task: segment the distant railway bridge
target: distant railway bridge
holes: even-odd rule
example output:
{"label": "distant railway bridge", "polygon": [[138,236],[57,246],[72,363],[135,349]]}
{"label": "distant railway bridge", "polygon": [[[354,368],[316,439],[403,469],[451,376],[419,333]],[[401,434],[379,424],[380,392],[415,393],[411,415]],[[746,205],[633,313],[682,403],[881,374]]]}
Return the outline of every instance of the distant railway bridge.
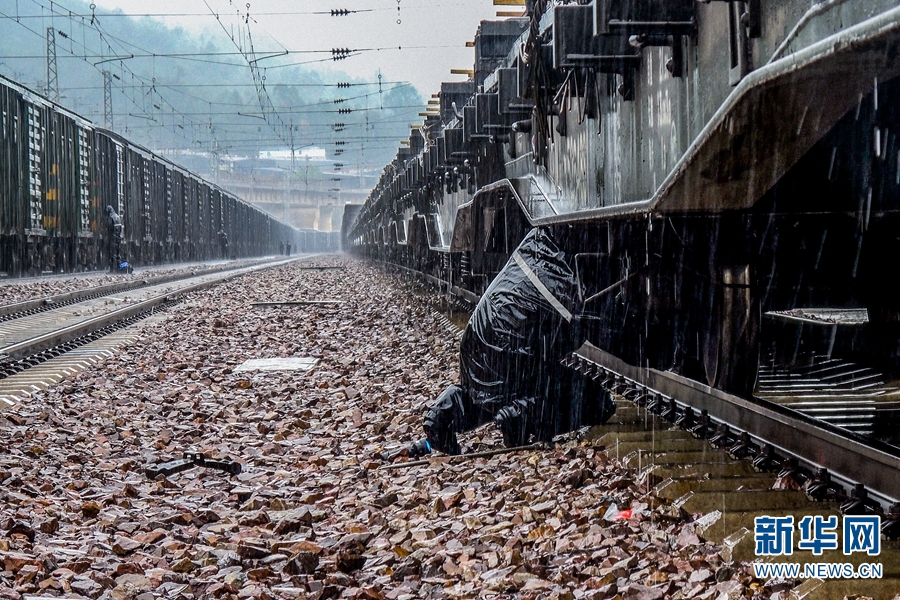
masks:
{"label": "distant railway bridge", "polygon": [[314,229],[322,231],[336,231],[340,229],[344,205],[350,202],[363,203],[368,193],[368,189],[357,188],[351,189],[340,189],[324,185],[320,182],[307,186],[302,181],[289,184],[278,181],[227,180],[219,182],[225,188],[239,197],[278,218],[300,229]]}

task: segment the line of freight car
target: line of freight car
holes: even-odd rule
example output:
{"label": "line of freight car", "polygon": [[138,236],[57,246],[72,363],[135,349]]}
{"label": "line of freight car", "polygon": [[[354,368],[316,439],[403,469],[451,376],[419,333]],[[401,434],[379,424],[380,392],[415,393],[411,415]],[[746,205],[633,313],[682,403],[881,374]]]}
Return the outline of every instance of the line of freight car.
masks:
{"label": "line of freight car", "polygon": [[[558,301],[583,319],[583,338],[634,365],[671,371],[745,398],[755,394],[761,359],[767,368],[790,371],[831,358],[862,364],[894,379],[900,377],[900,298],[883,287],[893,276],[900,220],[900,4],[897,0],[845,0],[811,5],[803,0],[699,3],[692,0],[599,0],[566,4],[529,0],[524,18],[482,22],[476,35],[474,74],[468,81],[442,84],[439,109],[414,129],[361,208],[346,211],[345,243],[353,252],[427,273],[467,299],[477,300],[516,253],[517,244],[535,227],[548,230],[570,267],[577,292]],[[789,317],[797,312],[827,316],[798,322]],[[897,430],[897,413],[889,408],[882,416]]]}
{"label": "line of freight car", "polygon": [[122,255],[133,265],[141,265],[279,254],[281,244],[289,243],[302,250],[298,230],[281,222],[213,184],[113,132],[100,127],[15,82],[0,76],[0,270],[11,276],[104,269],[109,263],[105,211],[109,205],[121,216],[124,227]]}
{"label": "line of freight car", "polygon": [[[900,454],[900,298],[891,291],[900,236],[900,0],[839,0],[811,5],[803,0],[699,3],[691,0],[601,0],[563,4],[539,0],[526,3],[526,17],[482,22],[476,35],[474,75],[467,81],[441,85],[440,108],[414,129],[363,205],[345,210],[344,244],[354,253],[417,271],[488,312],[506,300],[568,320],[564,342],[574,349],[586,343],[640,373],[664,373],[708,394],[718,411],[737,406],[737,425],[757,436],[745,422],[764,409],[812,421],[843,439],[895,457]],[[817,464],[887,494],[878,473],[864,479],[858,461],[837,459],[841,442],[805,434],[795,440]],[[531,282],[540,295],[533,303],[494,285],[511,275]],[[540,338],[542,323],[535,319],[501,340]],[[536,229],[547,242],[540,254],[521,244]],[[509,364],[492,367],[513,382],[519,376]]]}

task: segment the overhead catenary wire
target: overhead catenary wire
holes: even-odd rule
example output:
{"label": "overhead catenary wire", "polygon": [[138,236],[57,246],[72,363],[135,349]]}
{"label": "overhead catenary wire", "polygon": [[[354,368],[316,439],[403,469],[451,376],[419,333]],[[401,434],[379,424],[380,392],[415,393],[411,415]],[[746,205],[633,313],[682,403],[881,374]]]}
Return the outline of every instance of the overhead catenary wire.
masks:
{"label": "overhead catenary wire", "polygon": [[[203,52],[179,52],[163,53],[146,50],[109,32],[104,28],[100,18],[105,14],[84,15],[78,15],[56,2],[44,3],[32,0],[34,4],[48,13],[47,19],[67,19],[71,26],[61,57],[77,57],[99,71],[97,60],[117,63],[113,70],[115,90],[124,96],[134,109],[123,111],[123,115],[148,121],[148,127],[125,122],[125,129],[154,131],[150,123],[156,123],[155,127],[163,126],[191,146],[211,143],[213,136],[230,132],[242,136],[251,132],[246,128],[254,125],[231,120],[223,124],[217,117],[237,116],[240,111],[249,119],[266,115],[275,123],[279,114],[320,114],[336,110],[304,110],[304,108],[331,104],[332,98],[293,106],[276,105],[271,99],[259,105],[260,115],[247,114],[246,110],[220,111],[214,108],[228,106],[247,108],[244,103],[211,101],[191,93],[186,88],[200,86],[183,84],[161,84],[153,77],[140,74],[128,65],[142,58],[177,58],[189,60],[241,54],[241,48],[245,51],[245,66],[257,65],[263,78],[267,69],[261,66],[256,58],[269,60],[286,53],[250,54],[252,34],[247,31],[246,43],[235,53]],[[162,94],[167,89],[194,101],[203,102],[211,110],[199,111],[179,108]],[[381,139],[368,133],[369,128],[381,124],[409,122],[411,117],[385,120],[367,119],[369,123],[346,123],[346,128],[365,128],[362,141]],[[296,125],[304,131],[318,130],[322,133],[313,136],[320,143],[335,137],[325,133],[330,129],[337,134],[330,124],[314,122]],[[378,84],[373,82],[307,83],[308,87],[346,87]],[[90,47],[86,35],[89,31],[105,49],[100,53]],[[263,88],[305,87],[301,84],[263,82]],[[258,135],[251,138],[235,140],[243,146],[255,140],[256,145],[271,143]],[[391,114],[409,108],[421,109],[420,105],[384,106]],[[283,125],[279,123],[273,131],[281,142],[285,143]],[[87,90],[101,86],[63,86],[65,90]],[[349,106],[353,112],[376,110],[370,107]],[[205,87],[237,87],[229,84],[199,84]],[[19,23],[37,37],[43,35],[20,22]],[[81,41],[71,30],[81,26]],[[411,85],[406,82],[392,82],[398,87]],[[363,98],[371,94],[362,94],[344,100]],[[12,15],[0,13],[0,18],[13,19]],[[239,66],[239,63],[219,61],[227,65]],[[400,136],[391,135],[384,138],[395,140]],[[367,48],[360,51],[381,50],[377,48]],[[258,83],[243,85],[256,88]],[[316,51],[331,54],[330,50]],[[332,60],[328,55],[321,60]],[[60,31],[68,29],[62,24]]]}
{"label": "overhead catenary wire", "polygon": [[[210,13],[198,12],[125,12],[120,10],[116,12],[70,13],[72,17],[83,18],[133,18],[200,17],[208,17]],[[305,16],[312,15],[331,16],[333,8],[328,10],[302,11],[262,11],[254,14],[258,16]],[[405,0],[404,9],[428,10],[429,9],[468,6],[476,2],[443,3],[433,4],[427,1],[420,5],[409,4],[409,0]],[[349,14],[394,11],[395,7],[359,9],[348,10]],[[18,15],[0,17],[15,20],[41,18],[41,15]]]}
{"label": "overhead catenary wire", "polygon": [[[166,105],[173,114],[179,112],[173,105],[160,95],[152,82],[148,81],[135,73],[126,65],[121,62],[129,57],[117,55],[112,49],[112,45],[107,39],[119,39],[105,33],[98,21],[93,14],[89,26],[84,25],[84,18],[81,19],[83,29],[88,28],[92,29],[98,33],[101,43],[105,43],[107,48],[114,56],[101,62],[119,61],[119,65],[123,72],[127,71],[131,77],[141,83],[142,91],[141,98],[146,101],[148,94],[156,94],[160,102]],[[52,15],[68,18],[74,25],[75,19],[70,16],[72,12],[57,2],[51,1],[49,8],[36,0],[31,1],[43,10],[49,10]],[[84,40],[81,45],[83,50],[81,55],[76,54],[73,49],[74,42],[70,39],[70,47],[67,51],[74,57],[81,59],[97,70],[98,63],[93,63],[88,54],[88,50]],[[123,93],[136,108],[146,111],[146,105],[139,104],[134,95],[130,96]],[[38,37],[43,35],[17,20],[18,24]],[[190,141],[173,126],[170,130],[187,141]],[[10,17],[4,13],[0,12],[1,17]],[[122,79],[117,75],[113,75],[117,79]],[[60,9],[69,13],[59,12]],[[198,123],[192,123],[195,127]]]}
{"label": "overhead catenary wire", "polygon": [[[271,88],[276,87],[339,87],[379,86],[379,82],[350,82],[328,83],[307,83],[297,82],[295,83],[268,83],[267,86]],[[163,83],[157,82],[157,86],[169,88],[178,88],[182,87],[193,88],[223,88],[246,87],[252,87],[254,84],[227,83],[215,84],[185,84]],[[102,86],[67,86],[66,89],[71,90],[80,90],[97,89]],[[383,84],[399,84],[412,85],[408,82],[402,81],[388,81]]]}
{"label": "overhead catenary wire", "polygon": [[[215,17],[220,26],[235,46],[242,54],[250,68],[251,76],[256,87],[257,95],[262,116],[272,128],[277,137],[287,144],[292,145],[291,136],[284,136],[284,129],[287,125],[279,112],[275,109],[265,85],[266,77],[257,63],[266,57],[257,57],[253,43],[252,35],[249,24],[250,20],[249,3],[247,5],[247,12],[244,16],[244,23],[246,27],[246,40],[244,44],[246,48],[235,38],[234,34],[229,32],[225,25],[206,0],[203,1],[205,5]],[[278,125],[270,123],[266,115],[268,106],[273,113]],[[242,28],[238,24],[238,36],[242,35]],[[239,9],[238,15],[243,16]]]}

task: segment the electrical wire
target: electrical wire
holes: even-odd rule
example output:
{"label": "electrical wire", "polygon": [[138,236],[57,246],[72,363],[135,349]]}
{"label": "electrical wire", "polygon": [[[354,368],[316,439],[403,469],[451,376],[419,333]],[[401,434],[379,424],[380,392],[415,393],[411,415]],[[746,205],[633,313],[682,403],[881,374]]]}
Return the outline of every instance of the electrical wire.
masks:
{"label": "electrical wire", "polygon": [[[171,84],[157,84],[155,79],[150,80],[137,74],[121,61],[133,58],[172,58],[188,60],[201,60],[206,57],[241,55],[250,66],[257,71],[259,78],[254,84],[243,84],[249,87],[254,87],[265,94],[260,101],[260,109],[265,116],[269,110],[278,119],[280,128],[289,127],[279,115],[326,113],[343,113],[341,109],[321,111],[283,110],[287,108],[300,109],[311,106],[330,104],[334,100],[324,100],[310,104],[287,107],[276,107],[268,95],[267,87],[297,87],[301,86],[338,87],[338,84],[266,84],[265,79],[265,70],[257,65],[260,61],[292,53],[285,48],[283,52],[260,56],[252,50],[252,36],[249,30],[249,21],[257,22],[246,14],[247,36],[247,46],[242,47],[235,42],[238,52],[209,52],[155,53],[139,47],[108,32],[99,21],[96,14],[92,14],[90,26],[85,21],[87,15],[59,12],[66,8],[52,1],[49,8],[35,0],[31,0],[42,9],[49,12],[51,21],[55,17],[66,18],[75,26],[81,25],[83,38],[86,31],[90,29],[97,32],[100,40],[114,57],[110,59],[105,51],[101,54],[91,53],[84,39],[80,44],[69,35],[69,48],[63,50],[87,63],[97,70],[102,61],[95,64],[91,62],[95,58],[117,61],[124,77],[126,73],[133,79],[130,86],[119,77],[115,77],[124,84],[116,87],[143,114],[126,113],[130,116],[137,117],[161,124],[178,136],[192,144],[203,144],[202,140],[197,139],[197,132],[208,131],[212,136],[217,131],[227,134],[231,127],[251,127],[256,124],[230,123],[224,126],[219,123],[213,124],[212,116],[235,116],[234,112],[222,112],[210,110],[197,112],[179,110],[159,93],[159,89],[169,89],[194,100],[206,103],[208,107],[217,106],[246,106],[246,104],[213,102],[181,90],[181,88],[202,86]],[[373,120],[367,123],[345,123],[342,128],[374,127],[378,123],[395,123],[409,121],[406,119],[394,120]],[[389,139],[396,140],[400,136],[365,136],[360,139],[370,148],[378,146],[373,140]],[[333,128],[332,124],[316,123],[305,123],[294,126],[292,121],[291,129],[298,128],[305,130],[312,128]],[[0,18],[13,19],[37,37],[43,39],[43,35],[10,15],[0,13]],[[238,140],[228,140],[223,137],[220,143],[261,144],[261,137],[258,142],[251,137]],[[158,129],[159,125],[136,126],[126,124],[126,130],[130,129],[134,130],[145,129],[150,131]],[[407,105],[405,106],[385,106],[385,110],[393,111],[408,108],[422,109],[422,105]],[[381,108],[370,108],[351,107],[347,113],[380,110]],[[359,52],[370,51],[393,50],[395,47],[359,49]],[[200,84],[204,87],[236,87],[228,84]],[[83,86],[78,88],[64,88],[75,90],[100,89],[99,86]],[[375,92],[345,99],[345,101],[366,98]],[[296,53],[331,53],[331,51],[292,51]],[[207,61],[232,66],[241,66],[236,63],[220,61]],[[134,94],[139,88],[141,92],[140,97],[144,100],[143,107]],[[411,84],[405,82],[395,82],[399,84],[388,91]],[[209,123],[193,119],[196,116],[209,118]],[[364,152],[364,148],[357,149],[345,148],[347,152]],[[277,64],[276,68],[308,63]],[[285,142],[282,132],[275,130],[277,137]],[[83,50],[79,56],[74,49],[76,44]],[[374,83],[353,83],[344,85],[375,85]],[[148,104],[159,111],[148,113]],[[418,46],[407,49],[429,48],[434,46]],[[324,58],[314,62],[330,61],[330,58]],[[342,131],[334,131],[332,137],[339,135]],[[46,15],[34,16],[38,18],[47,19]],[[259,115],[241,115],[247,117],[259,117]],[[174,123],[180,117],[182,124]],[[348,142],[356,138],[347,138]],[[127,56],[119,55],[127,52]],[[60,58],[68,58],[64,54]],[[235,128],[234,133],[240,132]]]}

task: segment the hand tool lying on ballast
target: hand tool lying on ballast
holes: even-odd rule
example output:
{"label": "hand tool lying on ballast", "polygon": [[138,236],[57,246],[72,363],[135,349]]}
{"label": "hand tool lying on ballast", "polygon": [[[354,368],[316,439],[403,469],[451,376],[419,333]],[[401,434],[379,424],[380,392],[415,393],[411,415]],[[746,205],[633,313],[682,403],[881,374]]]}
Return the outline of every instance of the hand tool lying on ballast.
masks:
{"label": "hand tool lying on ballast", "polygon": [[168,476],[197,467],[209,468],[223,471],[232,475],[236,475],[240,473],[242,469],[242,465],[236,461],[224,460],[214,460],[209,458],[204,454],[200,452],[184,452],[183,458],[152,466],[145,468],[145,474],[150,479],[154,479],[159,475]]}

